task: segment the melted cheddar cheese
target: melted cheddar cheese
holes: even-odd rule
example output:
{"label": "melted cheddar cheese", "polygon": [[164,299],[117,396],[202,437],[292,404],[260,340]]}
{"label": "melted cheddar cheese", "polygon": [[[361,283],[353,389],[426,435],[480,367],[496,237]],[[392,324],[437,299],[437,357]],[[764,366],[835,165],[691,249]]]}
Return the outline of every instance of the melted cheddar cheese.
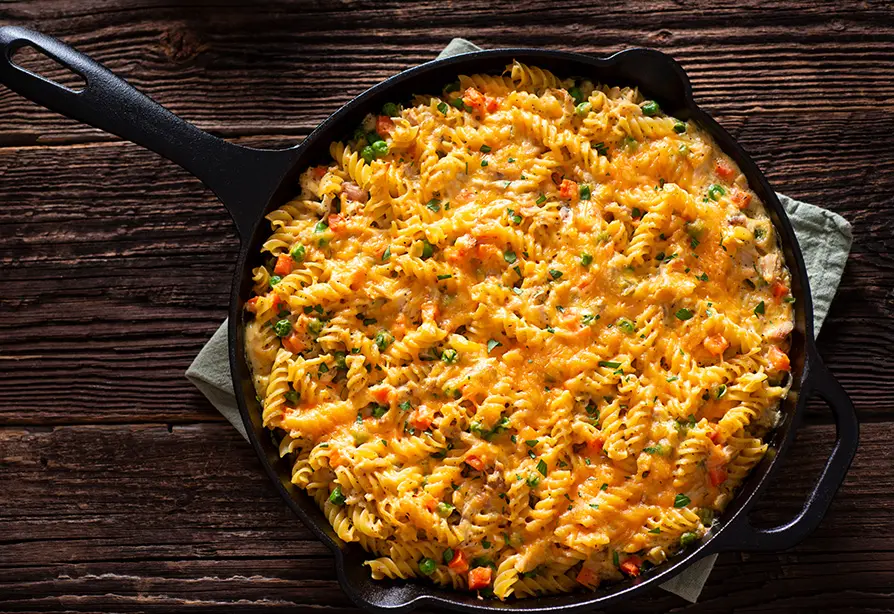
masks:
{"label": "melted cheddar cheese", "polygon": [[764,437],[776,422],[779,403],[787,392],[788,336],[792,329],[790,278],[765,209],[737,167],[699,126],[670,117],[634,89],[560,80],[549,72],[515,63],[501,76],[463,76],[438,96],[419,96],[403,109],[388,105],[389,115],[369,116],[351,141],[331,145],[333,163],[303,172],[298,197],[270,214],[269,264],[254,270],[256,296],[247,304],[246,337],[265,425],[285,432],[280,451],[293,459],[293,482],[314,497],[343,541],[356,542],[375,556],[367,562],[375,579],[423,577],[460,589],[487,589],[501,599],[567,591],[634,574],[704,536],[713,519],[765,452]]}

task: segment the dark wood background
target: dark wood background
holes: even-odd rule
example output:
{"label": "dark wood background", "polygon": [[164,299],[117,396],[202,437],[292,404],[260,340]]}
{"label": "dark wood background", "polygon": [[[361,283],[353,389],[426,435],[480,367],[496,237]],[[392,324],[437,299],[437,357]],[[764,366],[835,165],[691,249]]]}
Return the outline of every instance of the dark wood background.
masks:
{"label": "dark wood background", "polygon": [[[0,87],[0,611],[229,611],[235,606],[265,611],[355,611],[334,580],[331,556],[280,502],[248,446],[182,374],[225,315],[230,277],[238,246],[233,226],[214,197],[188,174],[152,153],[44,110]],[[839,212],[853,223],[855,242],[838,297],[818,342],[822,355],[852,396],[863,423],[859,454],[825,521],[815,534],[790,552],[722,555],[697,606],[658,590],[615,611],[757,612],[894,611],[894,361],[892,357],[894,297],[894,10],[889,0],[821,4],[812,0],[740,1],[725,9],[712,2],[488,2],[433,0],[418,3],[329,0],[289,3],[58,1],[0,4],[0,21],[39,29],[77,46],[200,128],[238,142],[272,146],[293,144],[351,97],[388,76],[432,57],[456,35],[486,46],[527,45],[605,54],[631,46],[650,46],[674,55],[691,75],[697,99],[750,150],[777,190]],[[799,439],[759,515],[768,523],[793,517],[831,448],[835,429],[826,407],[814,401]]]}

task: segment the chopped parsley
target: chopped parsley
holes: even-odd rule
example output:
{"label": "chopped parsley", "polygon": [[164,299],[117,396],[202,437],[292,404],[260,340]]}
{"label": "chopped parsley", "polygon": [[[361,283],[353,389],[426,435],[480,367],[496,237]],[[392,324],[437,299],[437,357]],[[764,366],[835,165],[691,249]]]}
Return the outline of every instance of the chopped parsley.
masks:
{"label": "chopped parsley", "polygon": [[691,319],[694,315],[690,309],[682,308],[677,311],[675,315],[679,320],[684,321]]}

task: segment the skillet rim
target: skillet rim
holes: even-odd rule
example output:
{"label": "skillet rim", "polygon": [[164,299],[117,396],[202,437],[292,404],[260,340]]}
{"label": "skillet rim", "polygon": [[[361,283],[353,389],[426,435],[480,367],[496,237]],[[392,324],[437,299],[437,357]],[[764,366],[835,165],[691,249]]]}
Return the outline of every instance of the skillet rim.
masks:
{"label": "skillet rim", "polygon": [[[781,407],[782,423],[765,438],[774,454],[768,453],[740,487],[717,527],[694,547],[674,556],[637,578],[614,583],[599,592],[576,592],[506,601],[496,600],[474,601],[459,591],[415,582],[406,590],[407,582],[376,581],[371,596],[357,590],[347,572],[346,550],[360,546],[347,544],[343,551],[325,519],[322,525],[310,516],[321,513],[307,494],[307,505],[291,495],[255,428],[245,394],[247,365],[241,331],[245,287],[250,271],[247,265],[252,251],[257,247],[264,215],[274,207],[275,198],[266,203],[241,247],[231,290],[229,326],[229,357],[234,390],[243,424],[262,465],[280,494],[308,528],[333,552],[339,585],[354,603],[373,612],[407,612],[424,605],[462,612],[523,612],[532,614],[580,611],[620,601],[672,578],[703,557],[728,548],[729,535],[746,522],[749,509],[756,503],[791,443],[813,388],[809,383],[812,362],[818,361],[813,335],[813,307],[805,265],[791,222],[766,178],[743,147],[694,101],[691,84],[684,70],[673,58],[656,50],[632,47],[603,58],[572,52],[533,48],[513,47],[471,52],[433,60],[407,69],[362,92],[320,123],[299,145],[284,151],[294,155],[291,171],[308,165],[322,138],[332,138],[327,132],[343,123],[346,116],[407,81],[427,74],[440,85],[449,82],[456,74],[441,75],[482,59],[511,61],[519,56],[574,63],[574,72],[585,67],[596,73],[628,60],[652,61],[671,71],[668,81],[681,89],[677,107],[699,123],[739,165],[752,188],[759,194],[778,234],[781,248],[793,279],[792,289],[796,300],[796,331],[801,331],[799,347],[803,360],[793,367],[792,389]],[[389,594],[398,595],[399,603],[388,604],[383,598]],[[645,92],[660,89],[639,85]],[[794,376],[795,368],[800,366],[800,375]],[[796,351],[794,337],[790,354]],[[280,188],[288,181],[282,177]]]}

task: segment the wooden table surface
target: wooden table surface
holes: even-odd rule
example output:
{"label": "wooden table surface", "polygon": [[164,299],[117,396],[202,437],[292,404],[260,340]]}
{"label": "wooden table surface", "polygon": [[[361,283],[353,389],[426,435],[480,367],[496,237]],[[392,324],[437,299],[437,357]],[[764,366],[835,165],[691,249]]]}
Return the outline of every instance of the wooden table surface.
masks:
{"label": "wooden table surface", "polygon": [[[235,605],[260,611],[356,611],[335,582],[331,555],[287,509],[263,475],[251,449],[182,374],[224,317],[238,241],[224,209],[198,181],[154,153],[48,112],[0,87],[0,611],[231,611]],[[431,58],[456,35],[486,46],[524,45],[606,54],[631,46],[655,47],[676,57],[691,75],[697,100],[740,140],[779,191],[841,213],[853,224],[854,244],[838,297],[819,338],[819,351],[854,399],[862,422],[862,442],[852,469],[819,530],[791,552],[722,555],[697,606],[659,590],[614,609],[619,612],[894,611],[894,363],[890,349],[894,339],[894,8],[889,0],[827,3],[812,0],[740,1],[725,10],[710,2],[591,3],[574,0],[483,4],[466,0],[432,0],[421,3],[323,0],[296,3],[55,1],[0,4],[0,22],[29,26],[71,42],[197,126],[236,142],[272,146],[294,144],[341,104],[389,75]],[[763,522],[781,522],[795,514],[831,448],[835,427],[824,404],[813,402],[797,443],[758,514]]]}

